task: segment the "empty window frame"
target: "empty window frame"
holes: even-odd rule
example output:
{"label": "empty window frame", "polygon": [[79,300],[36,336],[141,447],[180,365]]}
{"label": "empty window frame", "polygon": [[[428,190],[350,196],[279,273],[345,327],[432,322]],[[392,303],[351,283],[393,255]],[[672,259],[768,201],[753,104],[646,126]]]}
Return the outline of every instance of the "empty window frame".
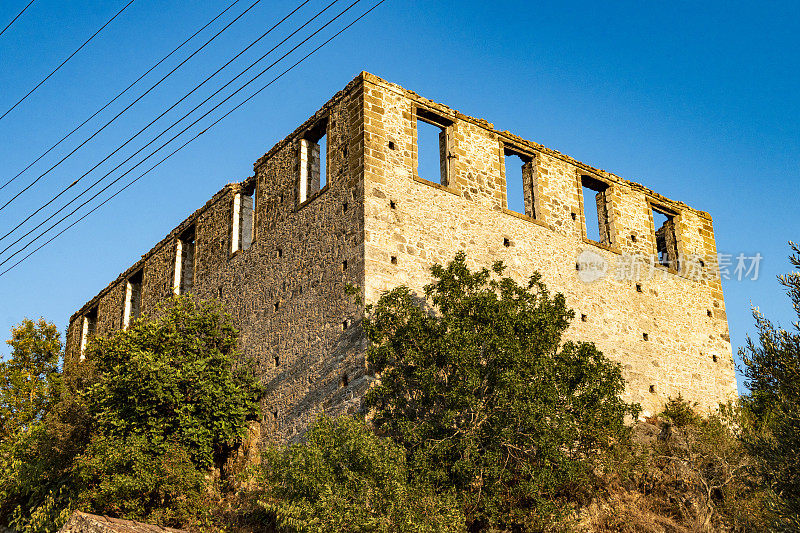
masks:
{"label": "empty window frame", "polygon": [[304,202],[318,193],[328,183],[327,168],[327,119],[323,119],[308,131],[300,141],[299,190],[299,204]]}
{"label": "empty window frame", "polygon": [[447,186],[449,183],[451,154],[452,150],[450,130],[453,122],[423,109],[416,109],[416,150],[417,176]]}
{"label": "empty window frame", "polygon": [[653,205],[651,205],[654,225],[654,233],[658,263],[663,266],[671,268],[679,271],[678,246],[676,227],[676,215],[673,213]]}
{"label": "empty window frame", "polygon": [[611,233],[609,213],[608,184],[598,179],[585,175],[581,177],[581,186],[586,237],[591,240],[607,245],[611,245]]}
{"label": "empty window frame", "polygon": [[508,146],[504,146],[504,162],[507,199],[507,208],[512,211],[529,216],[536,219],[534,181],[534,168],[532,156]]}
{"label": "empty window frame", "polygon": [[252,243],[254,237],[255,219],[255,196],[254,192],[241,191],[234,194],[233,203],[231,245],[231,253],[249,249]]}
{"label": "empty window frame", "polygon": [[176,245],[176,252],[174,270],[173,291],[175,295],[185,294],[192,291],[194,282],[195,242],[195,227],[191,226],[183,232],[177,240]]}
{"label": "empty window frame", "polygon": [[139,317],[141,312],[142,294],[143,270],[141,269],[129,277],[126,283],[126,287],[125,300],[123,310],[123,329],[127,329],[132,321]]}
{"label": "empty window frame", "polygon": [[95,306],[85,313],[82,320],[81,338],[80,345],[80,358],[84,360],[84,354],[86,346],[90,339],[95,336],[98,316],[98,307]]}

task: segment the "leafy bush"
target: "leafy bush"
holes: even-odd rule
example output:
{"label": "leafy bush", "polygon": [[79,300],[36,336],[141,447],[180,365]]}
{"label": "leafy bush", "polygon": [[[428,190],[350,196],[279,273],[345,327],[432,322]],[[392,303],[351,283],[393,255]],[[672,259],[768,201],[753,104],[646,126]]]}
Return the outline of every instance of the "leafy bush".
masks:
{"label": "leafy bush", "polygon": [[[245,364],[236,365],[236,333],[229,318],[215,303],[194,303],[190,298],[183,297],[170,300],[155,318],[137,319],[128,330],[89,342],[85,361],[75,362],[64,375],[51,375],[53,382],[64,383],[59,396],[53,396],[54,387],[50,387],[49,407],[12,438],[2,440],[0,471],[0,522],[24,531],[56,531],[74,509],[182,527],[200,523],[209,512],[212,467],[221,465],[246,433],[247,421],[258,417],[262,387]],[[42,335],[26,327],[27,340],[19,346],[31,346]]]}
{"label": "leafy bush", "polygon": [[229,318],[212,302],[196,303],[188,298],[175,298],[157,320],[136,320],[129,329],[117,332],[108,338],[98,338],[86,349],[86,358],[97,374],[96,382],[87,390],[87,399],[98,433],[107,438],[144,437],[149,446],[164,449],[173,442],[185,446],[196,466],[206,469],[225,458],[230,449],[244,436],[248,420],[257,419],[262,388],[252,371],[253,365],[243,364],[235,365],[237,334]]}
{"label": "leafy bush", "polygon": [[[620,365],[605,358],[591,343],[561,342],[561,337],[573,316],[561,294],[551,296],[536,273],[525,288],[509,278],[496,279],[489,270],[469,271],[464,253],[459,253],[449,265],[432,267],[433,282],[425,288],[424,302],[403,286],[384,294],[368,311],[365,329],[371,343],[367,352],[368,363],[381,380],[366,396],[366,405],[374,411],[374,423],[379,432],[389,436],[406,449],[414,478],[426,480],[443,492],[455,488],[471,527],[540,528],[566,515],[574,503],[590,498],[595,485],[596,471],[614,448],[629,442],[630,433],[623,420],[637,413],[637,408],[619,399],[624,387]],[[499,262],[493,266],[494,275],[501,276],[504,267]]]}
{"label": "leafy bush", "polygon": [[337,419],[322,417],[309,427],[304,442],[282,447],[274,447],[267,450],[257,479],[259,504],[274,521],[280,530],[319,532],[335,531],[416,532],[464,531],[463,517],[456,502],[451,497],[434,495],[423,483],[411,483],[405,460],[405,451],[390,440],[376,436],[367,424],[356,418],[345,416]]}
{"label": "leafy bush", "polygon": [[753,428],[744,438],[750,451],[758,460],[761,471],[771,492],[776,521],[773,527],[777,530],[800,531],[800,422],[800,270],[800,248],[795,243],[790,243],[793,253],[790,257],[790,262],[796,270],[779,277],[779,282],[785,287],[799,320],[793,323],[791,329],[783,329],[775,326],[755,308],[753,313],[758,331],[758,341],[748,338],[747,346],[739,352],[744,362],[745,384],[751,392],[742,399],[744,407],[752,417]]}
{"label": "leafy bush", "polygon": [[722,406],[718,412],[703,416],[697,413],[694,405],[680,397],[669,400],[660,416],[664,421],[660,435],[653,447],[653,459],[647,474],[655,486],[650,488],[666,502],[661,508],[668,514],[679,517],[691,530],[700,531],[723,530],[744,532],[764,529],[768,521],[761,480],[754,468],[753,461],[739,438],[742,427],[748,424],[739,409],[731,404]]}
{"label": "leafy bush", "polygon": [[78,456],[75,467],[79,485],[85,489],[76,497],[82,507],[104,514],[154,522],[162,525],[181,526],[194,523],[205,515],[210,504],[206,497],[209,484],[204,471],[193,461],[187,448],[175,442],[154,446],[142,434],[123,438],[95,436],[84,453]]}

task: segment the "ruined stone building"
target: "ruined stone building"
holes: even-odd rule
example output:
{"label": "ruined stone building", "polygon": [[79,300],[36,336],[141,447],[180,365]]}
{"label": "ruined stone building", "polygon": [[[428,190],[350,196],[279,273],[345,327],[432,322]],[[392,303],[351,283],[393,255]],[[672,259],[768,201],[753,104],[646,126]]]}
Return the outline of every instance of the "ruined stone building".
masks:
{"label": "ruined stone building", "polygon": [[[255,162],[253,177],[227,185],[71,317],[68,333],[68,361],[78,359],[88,337],[124,328],[137,316],[153,312],[157,304],[176,292],[222,300],[240,331],[240,351],[254,358],[268,390],[262,428],[266,437],[279,440],[292,437],[318,412],[338,413],[355,410],[368,382],[364,361],[365,342],[358,326],[364,309],[344,292],[348,283],[361,288],[364,303],[374,302],[383,291],[403,283],[419,292],[429,280],[429,266],[447,262],[464,249],[473,268],[503,260],[509,275],[523,282],[537,269],[550,289],[564,294],[577,315],[566,336],[594,342],[607,356],[622,363],[627,384],[626,399],[640,403],[646,413],[658,410],[667,398],[679,395],[710,409],[736,394],[733,362],[710,215],[505,131],[497,131],[489,122],[466,115],[363,72],[296,130]],[[509,209],[506,188],[521,188],[525,207]],[[417,171],[425,156],[440,161],[435,171]]]}

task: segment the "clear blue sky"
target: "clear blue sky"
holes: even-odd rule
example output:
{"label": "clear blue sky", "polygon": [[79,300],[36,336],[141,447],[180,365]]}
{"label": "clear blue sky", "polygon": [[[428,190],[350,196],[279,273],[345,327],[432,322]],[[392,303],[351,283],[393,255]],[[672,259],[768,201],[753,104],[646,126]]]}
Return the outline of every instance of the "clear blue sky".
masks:
{"label": "clear blue sky", "polygon": [[[45,317],[63,329],[70,315],[228,181],[238,181],[252,173],[252,162],[292,130],[363,69],[508,130],[713,214],[718,248],[725,253],[763,254],[759,280],[727,281],[724,287],[734,350],[752,333],[751,303],[786,326],[795,317],[774,276],[787,270],[788,239],[800,240],[798,209],[800,186],[800,46],[800,6],[795,2],[564,2],[388,1],[369,17],[133,187],[0,280],[0,331],[7,332],[24,317]],[[229,0],[165,2],[138,0],[16,110],[0,121],[0,177],[4,182],[214,15]],[[5,230],[82,173],[300,2],[262,0],[248,15],[101,135],[0,214],[0,229]],[[123,0],[37,0],[0,39],[0,108],[7,109],[123,5]],[[72,140],[17,180],[26,184],[76,144]],[[0,2],[0,26],[4,26],[28,2],[23,0]],[[248,63],[279,40],[271,37],[242,59]],[[309,15],[325,3],[313,0],[297,17]],[[17,190],[17,182],[0,192],[1,201]],[[195,104],[211,92],[205,88],[189,100]],[[244,0],[233,9],[241,11],[250,1]],[[364,0],[353,12],[370,5]]]}

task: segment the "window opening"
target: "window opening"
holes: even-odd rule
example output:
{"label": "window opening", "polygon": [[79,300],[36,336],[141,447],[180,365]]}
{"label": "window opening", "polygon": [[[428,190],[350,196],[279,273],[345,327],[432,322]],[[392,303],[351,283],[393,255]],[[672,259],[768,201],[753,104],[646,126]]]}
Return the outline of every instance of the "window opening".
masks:
{"label": "window opening", "polygon": [[656,248],[659,264],[679,271],[677,239],[676,232],[675,215],[654,207],[653,206],[652,211],[654,224]]}
{"label": "window opening", "polygon": [[581,181],[584,210],[584,218],[587,238],[606,245],[611,245],[608,202],[607,194],[608,186],[606,183],[588,176],[582,176]]}
{"label": "window opening", "polygon": [[517,152],[505,146],[504,151],[505,174],[507,198],[507,208],[512,211],[535,218],[535,213],[533,183],[533,159],[528,155]]}
{"label": "window opening", "polygon": [[249,249],[253,241],[254,233],[255,194],[243,192],[239,192],[234,195],[231,247],[231,253]]}
{"label": "window opening", "polygon": [[327,184],[327,135],[323,135],[317,142],[318,149],[316,155],[317,159],[316,164],[318,166],[319,180],[319,189],[324,188]]}
{"label": "window opening", "polygon": [[181,234],[176,243],[175,274],[173,284],[173,290],[176,295],[185,294],[192,291],[193,287],[194,277],[195,239],[195,227],[191,226]]}
{"label": "window opening", "polygon": [[142,293],[143,270],[141,269],[129,277],[126,284],[126,289],[124,310],[123,317],[123,329],[127,329],[131,322],[140,316],[141,311]]}
{"label": "window opening", "polygon": [[86,346],[90,339],[95,336],[98,316],[98,307],[96,306],[91,309],[83,316],[81,336],[80,355],[80,359],[83,360]]}
{"label": "window opening", "polygon": [[327,183],[327,144],[326,140],[327,126],[327,120],[322,120],[307,132],[300,142],[300,164],[299,197],[300,203],[304,202],[318,193]]}
{"label": "window opening", "polygon": [[449,170],[451,154],[448,130],[452,123],[448,120],[418,108],[417,113],[417,176],[447,186],[449,179]]}

